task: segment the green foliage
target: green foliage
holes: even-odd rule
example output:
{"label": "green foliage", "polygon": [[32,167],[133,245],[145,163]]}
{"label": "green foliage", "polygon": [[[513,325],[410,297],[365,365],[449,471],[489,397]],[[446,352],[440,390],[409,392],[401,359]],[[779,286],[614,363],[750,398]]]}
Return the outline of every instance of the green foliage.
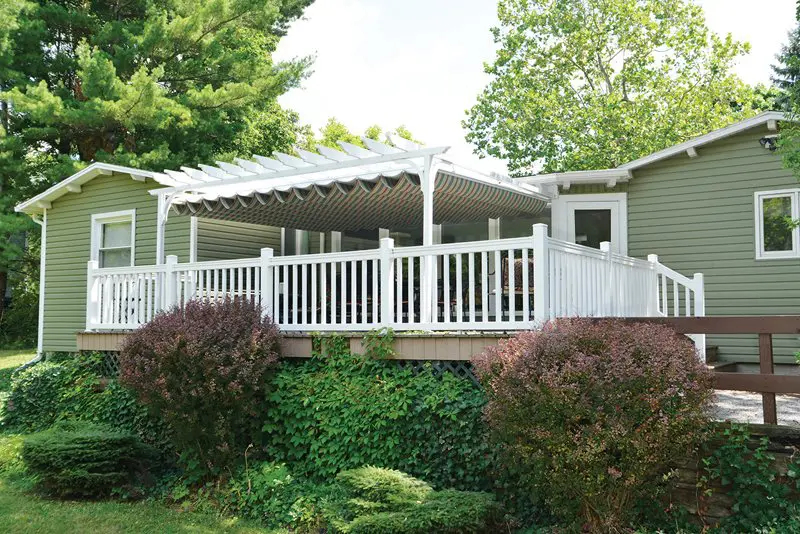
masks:
{"label": "green foliage", "polygon": [[225,490],[226,494],[225,503],[229,510],[245,518],[256,520],[269,527],[276,528],[291,528],[293,532],[319,532],[325,521],[323,507],[327,499],[327,487],[314,485],[307,481],[293,477],[285,465],[266,462],[260,462],[251,467],[246,467],[236,476],[230,480]]}
{"label": "green foliage", "polygon": [[38,476],[41,488],[50,493],[60,496],[96,497],[109,495],[113,490],[134,482],[135,475],[144,471],[154,455],[152,450],[142,444],[134,434],[103,425],[83,422],[62,422],[44,431],[26,436],[23,441],[22,458],[27,468]]}
{"label": "green foliage", "polygon": [[[768,452],[769,438],[761,437],[755,447],[749,430],[746,425],[732,424],[721,429],[721,439],[709,441],[710,454],[703,459],[704,473],[700,481],[707,487],[712,481],[722,485],[724,493],[733,499],[732,514],[721,522],[720,527],[723,531],[744,532],[768,531],[767,527],[778,524],[792,512],[797,512],[797,499],[800,488],[800,460],[796,459],[788,466],[786,480],[778,476],[774,456]],[[708,487],[704,493],[709,496],[714,490]]]}
{"label": "green foliage", "polygon": [[707,29],[701,8],[689,0],[605,0],[534,2],[500,1],[498,11],[500,26],[492,30],[498,49],[496,59],[485,67],[491,79],[464,122],[468,140],[476,144],[478,154],[509,159],[509,169],[515,173],[548,172],[610,168],[752,115],[750,89],[732,73],[736,59],[749,50],[749,45],[715,35]]}
{"label": "green foliage", "polygon": [[12,389],[6,404],[7,413],[5,419],[0,419],[5,426],[27,432],[44,430],[58,421],[79,420],[111,425],[118,429],[136,433],[142,441],[166,452],[171,450],[168,430],[160,420],[150,414],[143,405],[139,404],[130,392],[123,388],[114,380],[103,379],[99,373],[101,354],[88,355],[73,355],[58,362],[50,361],[42,362],[16,373],[12,380]]}
{"label": "green foliage", "polygon": [[[316,151],[316,147],[320,145],[336,149],[340,149],[338,142],[342,141],[362,147],[366,147],[365,146],[360,136],[351,132],[345,125],[334,117],[330,117],[324,127],[319,130],[320,135],[318,138],[308,126],[304,129],[302,134],[303,140],[299,144],[300,148],[312,151]],[[364,137],[382,142],[386,142],[382,135],[383,131],[381,127],[377,125],[371,125],[364,131],[363,136]],[[397,136],[415,142],[420,143],[404,125],[400,125],[393,131]]]}
{"label": "green foliage", "polygon": [[352,534],[405,533],[412,534],[434,532],[450,533],[491,532],[496,525],[500,510],[491,494],[451,490],[433,491],[427,483],[398,471],[368,466],[353,470],[341,472],[336,478],[342,490],[338,516],[330,520],[334,530]]}
{"label": "green foliage", "polygon": [[[350,354],[346,340],[340,337],[322,338],[320,350],[306,363],[284,366],[275,377],[264,429],[268,435],[267,448],[276,461],[290,465],[301,475],[328,478],[343,470],[369,464],[398,469],[426,479],[438,487],[487,488],[491,485],[488,475],[493,456],[486,440],[482,412],[485,401],[483,393],[469,381],[447,373],[437,376],[430,367],[416,374],[392,361],[377,359],[371,355]],[[384,348],[378,351],[378,357],[385,357]],[[373,341],[367,345],[381,346]]]}

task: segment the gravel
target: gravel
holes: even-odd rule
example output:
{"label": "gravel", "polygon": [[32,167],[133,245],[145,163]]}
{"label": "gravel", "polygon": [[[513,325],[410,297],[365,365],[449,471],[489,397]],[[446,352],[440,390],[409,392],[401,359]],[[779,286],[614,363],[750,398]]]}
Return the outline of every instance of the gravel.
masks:
{"label": "gravel", "polygon": [[[712,417],[717,420],[727,420],[744,423],[763,423],[762,397],[760,393],[752,393],[735,391],[721,390],[715,393],[715,401],[712,411]],[[776,395],[778,424],[800,427],[800,394]]]}

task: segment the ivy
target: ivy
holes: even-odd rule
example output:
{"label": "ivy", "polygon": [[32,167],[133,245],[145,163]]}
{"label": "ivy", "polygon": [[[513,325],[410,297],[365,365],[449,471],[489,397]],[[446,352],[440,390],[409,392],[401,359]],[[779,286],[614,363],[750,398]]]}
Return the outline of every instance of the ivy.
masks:
{"label": "ivy", "polygon": [[366,354],[351,354],[345,339],[338,336],[316,340],[314,356],[308,362],[292,366],[286,365],[276,374],[265,426],[268,450],[274,460],[288,464],[299,474],[324,478],[331,477],[342,470],[355,468],[367,464],[401,470],[429,481],[436,486],[472,489],[489,487],[488,472],[492,457],[487,441],[482,415],[485,399],[483,392],[467,380],[446,373],[438,376],[430,365],[417,373],[398,366],[396,361],[386,360],[390,346],[391,332],[369,336],[365,342]]}

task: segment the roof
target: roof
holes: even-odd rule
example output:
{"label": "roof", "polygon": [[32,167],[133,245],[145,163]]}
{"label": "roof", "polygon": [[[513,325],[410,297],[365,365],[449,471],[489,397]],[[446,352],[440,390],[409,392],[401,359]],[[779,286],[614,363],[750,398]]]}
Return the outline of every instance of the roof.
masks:
{"label": "roof", "polygon": [[180,185],[151,192],[168,196],[173,209],[180,214],[188,214],[267,225],[293,227],[319,231],[411,226],[421,222],[423,211],[420,178],[426,165],[432,165],[437,178],[434,194],[434,215],[437,222],[465,222],[497,217],[539,213],[550,199],[531,186],[517,183],[509,178],[485,174],[466,168],[445,155],[449,147],[425,147],[403,139],[391,138],[392,144],[386,144],[363,137],[365,148],[344,142],[338,143],[342,150],[320,146],[317,153],[297,149],[299,157],[277,152],[274,158],[255,156],[253,160],[236,159],[234,163],[217,162],[217,166],[202,166],[198,169],[183,168],[179,171],[165,171],[165,175]]}
{"label": "roof", "polygon": [[158,180],[153,172],[135,168],[105,163],[96,162],[47,189],[46,191],[21,203],[15,207],[15,211],[26,213],[30,215],[39,214],[45,209],[49,209],[53,201],[69,193],[80,193],[82,185],[100,175],[110,175],[115,173],[131,175],[132,179],[144,180],[148,178]]}
{"label": "roof", "polygon": [[558,184],[567,187],[572,183],[605,183],[611,187],[618,181],[626,181],[632,177],[632,171],[653,163],[685,152],[692,157],[696,156],[695,150],[700,147],[716,141],[767,123],[771,129],[777,129],[777,122],[787,120],[787,116],[782,112],[772,111],[765,111],[753,117],[736,122],[730,125],[691,139],[621,165],[612,169],[592,170],[542,174],[518,178],[519,182],[531,184]]}

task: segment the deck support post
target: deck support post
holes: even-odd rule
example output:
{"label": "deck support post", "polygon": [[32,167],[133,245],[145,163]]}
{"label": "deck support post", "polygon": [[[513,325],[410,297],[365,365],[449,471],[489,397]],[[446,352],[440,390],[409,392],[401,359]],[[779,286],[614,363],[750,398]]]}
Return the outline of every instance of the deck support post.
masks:
{"label": "deck support post", "polygon": [[165,226],[166,222],[165,215],[166,198],[164,194],[159,194],[157,198],[157,211],[156,234],[156,265],[161,265],[164,263],[165,245]]}
{"label": "deck support post", "polygon": [[394,247],[394,240],[388,237],[380,238],[380,292],[379,296],[380,300],[380,321],[379,323],[382,327],[389,328],[394,324],[394,307],[395,307],[393,286],[395,279],[394,265],[395,263],[392,255],[392,251]]}
{"label": "deck support post", "polygon": [[534,268],[533,267],[534,291],[534,304],[533,315],[536,325],[540,326],[554,315],[550,311],[549,294],[549,261],[548,238],[548,228],[546,224],[539,223],[533,225],[533,244],[532,249]]}
{"label": "deck support post", "polygon": [[[704,277],[703,273],[696,273],[693,275],[694,287],[694,296],[695,300],[694,305],[694,317],[705,317]],[[695,336],[694,341],[702,362],[706,361],[706,334],[699,334]]]}
{"label": "deck support post", "polygon": [[[433,246],[434,228],[433,198],[435,186],[435,172],[432,156],[425,156],[423,168],[421,174],[421,186],[423,197],[423,246]],[[425,323],[431,322],[432,314],[436,306],[436,293],[435,289],[436,275],[432,255],[426,254],[422,259],[423,263],[422,268],[420,290],[420,322]]]}
{"label": "deck support post", "polygon": [[273,309],[274,297],[273,293],[274,283],[274,274],[272,262],[274,255],[274,249],[267,247],[261,249],[260,258],[260,291],[259,302],[263,315],[273,318]]}
{"label": "deck support post", "polygon": [[99,262],[94,260],[87,261],[87,287],[86,310],[86,330],[92,330],[96,324],[100,323],[99,310],[100,301],[99,296],[98,285],[94,275],[94,271],[99,268]]}
{"label": "deck support post", "polygon": [[648,296],[647,312],[647,316],[652,317],[656,317],[660,315],[659,297],[658,276],[658,266],[659,262],[658,255],[654,254],[649,254],[647,257],[648,262],[652,265],[652,270],[653,274],[651,280],[653,286]]}
{"label": "deck support post", "polygon": [[163,303],[163,309],[168,310],[178,303],[178,292],[177,275],[175,268],[178,262],[178,257],[174,255],[167,255],[166,261]]}

